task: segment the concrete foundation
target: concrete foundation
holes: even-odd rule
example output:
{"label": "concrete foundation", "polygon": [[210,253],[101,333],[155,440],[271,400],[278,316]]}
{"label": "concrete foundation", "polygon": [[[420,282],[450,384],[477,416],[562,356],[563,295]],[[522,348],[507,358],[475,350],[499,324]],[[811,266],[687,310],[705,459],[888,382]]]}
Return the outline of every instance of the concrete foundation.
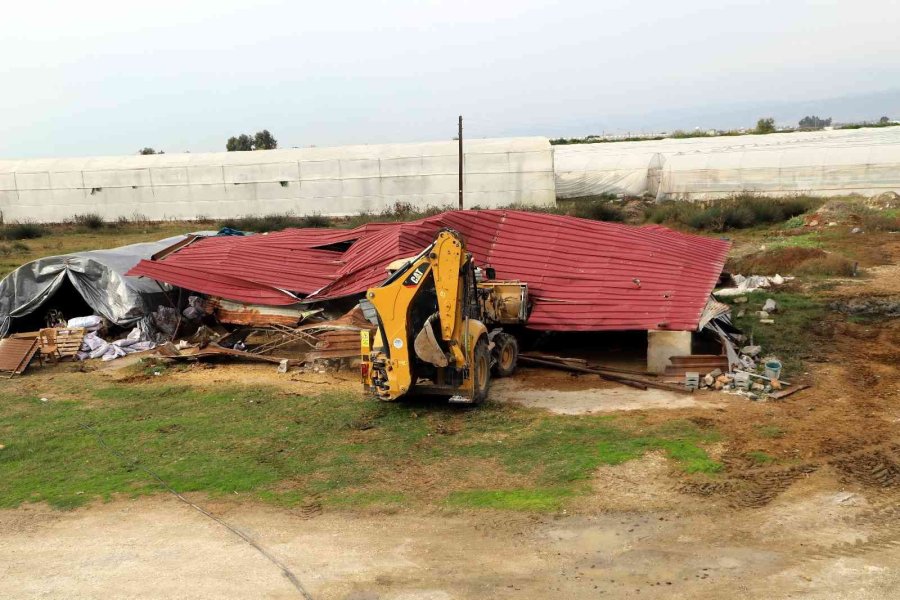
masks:
{"label": "concrete foundation", "polygon": [[648,331],[647,366],[648,371],[659,374],[663,373],[669,364],[669,357],[676,356],[690,355],[692,350],[692,331]]}

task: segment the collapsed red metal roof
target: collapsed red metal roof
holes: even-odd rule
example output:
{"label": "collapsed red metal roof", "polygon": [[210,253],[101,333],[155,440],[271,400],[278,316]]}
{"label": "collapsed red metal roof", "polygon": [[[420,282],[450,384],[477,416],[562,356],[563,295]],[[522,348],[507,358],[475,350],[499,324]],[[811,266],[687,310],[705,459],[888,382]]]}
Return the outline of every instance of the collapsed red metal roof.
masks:
{"label": "collapsed red metal roof", "polygon": [[243,237],[216,237],[201,239],[158,261],[142,261],[127,274],[134,276],[146,276],[184,288],[245,303],[280,305],[295,304],[300,296],[311,302],[358,294],[386,279],[386,266],[394,260],[416,254],[429,244],[441,228],[450,227],[460,232],[479,265],[495,267],[498,279],[518,279],[527,283],[535,305],[527,326],[540,330],[696,330],[703,309],[723,267],[730,242],[723,240],[681,233],[661,226],[633,226],[534,212],[506,210],[450,211],[413,222],[365,225],[351,230],[301,229]]}

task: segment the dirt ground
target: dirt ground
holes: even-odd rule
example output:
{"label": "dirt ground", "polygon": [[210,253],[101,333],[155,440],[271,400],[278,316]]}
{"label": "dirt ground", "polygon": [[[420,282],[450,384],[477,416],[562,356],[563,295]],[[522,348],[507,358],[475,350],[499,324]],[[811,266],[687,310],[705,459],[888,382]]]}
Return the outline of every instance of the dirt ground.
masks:
{"label": "dirt ground", "polygon": [[[720,431],[723,441],[709,450],[725,467],[715,478],[685,475],[660,453],[597,470],[591,483],[593,493],[578,498],[566,512],[551,514],[456,510],[360,512],[289,510],[261,504],[190,497],[256,540],[294,573],[312,598],[354,600],[525,598],[732,598],[883,599],[900,595],[900,318],[853,321],[835,312],[811,334],[821,349],[798,378],[815,385],[782,401],[756,402],[712,392],[686,396],[632,390],[591,378],[534,370],[495,385],[494,399],[566,413],[636,411],[651,424],[677,418]],[[96,504],[66,513],[37,504],[0,512],[0,598],[301,598],[280,570],[239,537],[168,494]],[[227,368],[195,368],[167,375],[172,381],[282,384],[295,393],[320,392],[324,386],[358,390],[354,374],[292,373],[274,379],[271,365],[234,365]],[[869,270],[865,279],[840,282],[825,293],[834,301],[867,297],[896,300],[900,244],[889,243],[889,263]],[[95,374],[114,379],[125,377],[124,360]],[[13,384],[37,393],[41,381],[22,377]]]}

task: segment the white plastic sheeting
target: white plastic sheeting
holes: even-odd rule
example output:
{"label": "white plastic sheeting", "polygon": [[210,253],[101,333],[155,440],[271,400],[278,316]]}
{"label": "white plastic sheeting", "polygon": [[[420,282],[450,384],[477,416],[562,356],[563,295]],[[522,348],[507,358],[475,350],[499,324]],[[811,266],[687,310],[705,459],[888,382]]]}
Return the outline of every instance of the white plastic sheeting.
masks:
{"label": "white plastic sheeting", "polygon": [[818,196],[833,196],[853,194],[872,196],[887,192],[900,192],[900,127],[883,129],[840,131],[815,143],[800,139],[788,144],[723,150],[703,153],[680,153],[667,157],[661,172],[660,184],[656,194],[658,199],[690,200],[709,200],[744,192],[767,196],[781,196],[795,194],[808,194]]}
{"label": "white plastic sheeting", "polygon": [[[409,203],[416,207],[456,207],[458,196],[458,144],[452,141],[411,144],[393,144],[244,152],[0,161],[0,210],[5,221],[59,222],[78,214],[96,213],[108,220],[139,215],[153,220],[238,217],[243,215],[280,213],[338,215],[380,211],[397,203]],[[538,205],[555,203],[552,152],[547,138],[506,138],[465,141],[465,198],[467,206],[489,208],[513,204]]]}
{"label": "white plastic sheeting", "polygon": [[649,195],[664,199],[700,200],[723,197],[742,192],[776,195],[807,193],[815,195],[839,195],[853,193],[872,195],[887,191],[900,191],[900,126],[874,129],[841,130],[760,135],[727,136],[558,146],[554,147],[557,190],[559,198],[573,198],[609,193],[634,196]]}

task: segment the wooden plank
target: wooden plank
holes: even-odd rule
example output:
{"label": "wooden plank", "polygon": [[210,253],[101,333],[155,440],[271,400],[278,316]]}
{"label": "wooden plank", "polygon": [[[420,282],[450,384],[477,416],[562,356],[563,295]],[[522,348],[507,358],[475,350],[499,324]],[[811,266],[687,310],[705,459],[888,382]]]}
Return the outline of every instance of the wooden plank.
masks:
{"label": "wooden plank", "polygon": [[809,385],[799,385],[792,388],[768,394],[771,399],[779,400],[785,398],[795,393],[810,387]]}

